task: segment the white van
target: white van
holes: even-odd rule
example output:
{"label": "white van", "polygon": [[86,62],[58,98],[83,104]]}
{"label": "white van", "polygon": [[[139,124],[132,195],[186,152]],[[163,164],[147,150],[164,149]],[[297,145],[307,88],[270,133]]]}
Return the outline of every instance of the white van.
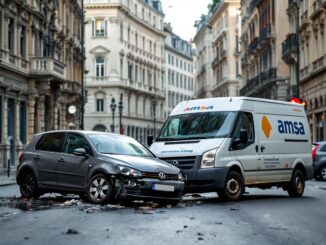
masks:
{"label": "white van", "polygon": [[268,188],[276,186],[288,191],[290,196],[302,196],[305,188],[305,180],[313,179],[313,172],[311,151],[310,131],[303,105],[273,100],[241,97],[231,97],[229,98],[215,98],[203,99],[181,102],[171,113],[158,136],[150,146],[150,150],[160,158],[180,168],[187,177],[186,190],[200,192],[216,191],[221,199],[235,201],[240,199],[244,192],[245,186],[251,187]]}

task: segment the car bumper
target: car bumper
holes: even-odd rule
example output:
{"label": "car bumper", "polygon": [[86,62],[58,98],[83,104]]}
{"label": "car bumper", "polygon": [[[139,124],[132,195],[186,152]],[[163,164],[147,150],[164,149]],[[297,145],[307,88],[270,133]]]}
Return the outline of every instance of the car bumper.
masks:
{"label": "car bumper", "polygon": [[[218,167],[220,168],[202,169],[197,169],[196,172],[197,170],[196,178],[194,179],[188,177],[186,182],[185,185],[185,192],[203,192],[216,191],[216,190],[224,188],[225,180],[229,171],[229,167]],[[187,175],[187,173],[185,173],[185,175],[190,176],[192,175]]]}
{"label": "car bumper", "polygon": [[177,181],[167,180],[163,181],[156,179],[145,178],[143,179],[125,179],[120,182],[119,193],[118,198],[145,199],[154,199],[175,200],[180,200],[182,196],[184,188],[184,181]]}

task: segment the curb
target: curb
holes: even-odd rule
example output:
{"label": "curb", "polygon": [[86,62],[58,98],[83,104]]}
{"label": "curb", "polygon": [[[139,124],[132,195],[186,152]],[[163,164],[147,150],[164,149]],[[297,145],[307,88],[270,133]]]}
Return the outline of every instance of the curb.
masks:
{"label": "curb", "polygon": [[12,182],[8,183],[2,183],[4,184],[0,183],[0,187],[3,186],[17,185],[16,184],[16,182]]}

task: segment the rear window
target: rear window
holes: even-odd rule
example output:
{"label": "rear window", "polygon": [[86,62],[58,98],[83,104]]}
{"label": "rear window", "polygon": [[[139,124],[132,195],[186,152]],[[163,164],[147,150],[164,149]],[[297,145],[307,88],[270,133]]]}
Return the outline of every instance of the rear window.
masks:
{"label": "rear window", "polygon": [[326,152],[326,144],[324,144],[320,149],[319,151],[322,152]]}
{"label": "rear window", "polygon": [[35,148],[36,150],[54,152],[62,152],[63,145],[65,137],[65,133],[50,133],[42,136],[38,143],[37,143]]}

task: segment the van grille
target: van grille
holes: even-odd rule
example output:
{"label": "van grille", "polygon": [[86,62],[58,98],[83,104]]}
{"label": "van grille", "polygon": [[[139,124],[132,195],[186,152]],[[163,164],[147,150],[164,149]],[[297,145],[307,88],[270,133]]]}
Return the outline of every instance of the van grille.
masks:
{"label": "van grille", "polygon": [[185,170],[190,169],[194,167],[196,162],[196,156],[191,156],[187,157],[179,157],[163,158],[159,158],[162,160],[174,165],[179,168]]}

